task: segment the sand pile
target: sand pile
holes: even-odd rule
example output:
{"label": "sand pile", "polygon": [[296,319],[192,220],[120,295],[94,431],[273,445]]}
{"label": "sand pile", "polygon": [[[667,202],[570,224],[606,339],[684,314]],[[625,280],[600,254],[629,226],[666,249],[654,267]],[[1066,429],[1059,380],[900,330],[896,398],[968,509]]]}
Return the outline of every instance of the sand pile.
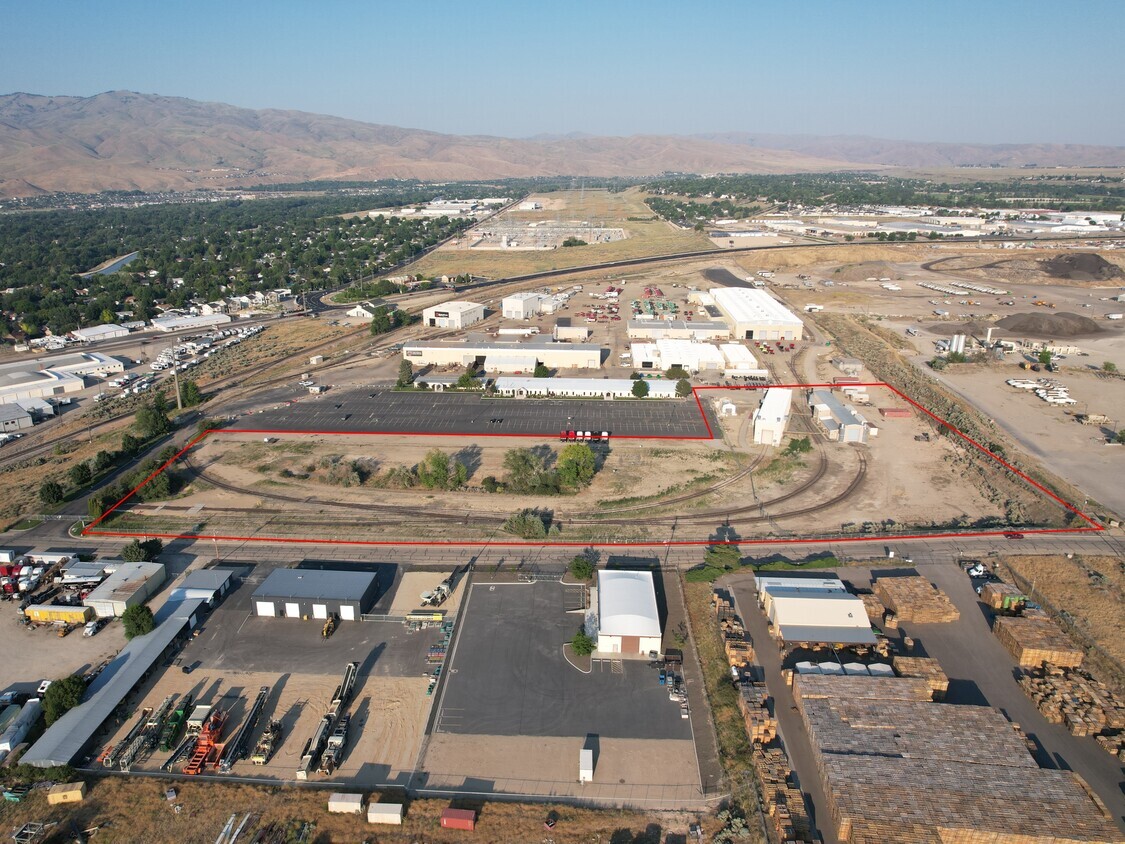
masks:
{"label": "sand pile", "polygon": [[1096,322],[1088,317],[1066,312],[1057,313],[1024,313],[1010,315],[998,321],[997,326],[1019,336],[1045,339],[1070,338],[1098,334],[1103,331]]}
{"label": "sand pile", "polygon": [[1121,269],[1099,255],[1091,253],[1076,252],[1057,256],[1038,262],[1043,272],[1055,278],[1079,281],[1106,281],[1125,276]]}

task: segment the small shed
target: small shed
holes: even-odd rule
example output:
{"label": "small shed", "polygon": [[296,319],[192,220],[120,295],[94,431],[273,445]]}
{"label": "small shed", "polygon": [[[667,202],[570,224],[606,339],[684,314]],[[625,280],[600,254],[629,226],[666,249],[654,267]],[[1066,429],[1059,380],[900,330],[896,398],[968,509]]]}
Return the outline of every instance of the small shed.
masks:
{"label": "small shed", "polygon": [[362,814],[364,805],[364,797],[362,794],[340,793],[339,792],[330,794],[328,802],[328,813]]}
{"label": "small shed", "polygon": [[373,803],[368,805],[367,819],[369,823],[396,825],[401,825],[404,811],[404,804],[396,803]]}
{"label": "small shed", "polygon": [[475,829],[476,812],[472,810],[466,809],[447,808],[443,812],[440,818],[440,826],[444,828],[466,830],[471,831]]}
{"label": "small shed", "polygon": [[86,793],[86,784],[82,781],[67,783],[61,783],[50,787],[47,793],[47,803],[51,805],[82,802]]}
{"label": "small shed", "polygon": [[580,750],[579,767],[579,782],[593,782],[594,769],[593,748],[583,748]]}

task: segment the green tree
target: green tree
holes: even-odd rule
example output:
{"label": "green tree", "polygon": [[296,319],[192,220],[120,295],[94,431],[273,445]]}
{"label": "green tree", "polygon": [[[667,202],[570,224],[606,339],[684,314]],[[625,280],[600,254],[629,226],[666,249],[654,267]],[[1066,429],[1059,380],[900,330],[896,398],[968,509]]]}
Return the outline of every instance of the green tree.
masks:
{"label": "green tree", "polygon": [[455,386],[460,389],[472,389],[478,386],[478,382],[475,376],[475,369],[470,366],[466,370],[458,379]]}
{"label": "green tree", "polygon": [[690,382],[686,378],[682,378],[677,381],[676,388],[676,394],[678,397],[685,398],[691,395],[692,389]]}
{"label": "green tree", "polygon": [[91,481],[92,477],[92,472],[88,463],[82,462],[72,466],[68,472],[68,476],[72,484],[77,487],[83,487]]}
{"label": "green tree", "polygon": [[968,359],[965,354],[958,352],[949,352],[946,358],[947,363],[965,363]]}
{"label": "green tree", "polygon": [[810,438],[804,437],[798,439],[794,439],[790,441],[785,450],[785,454],[794,455],[807,453],[812,450]]}
{"label": "green tree", "polygon": [[41,702],[43,709],[45,721],[48,726],[52,724],[68,711],[81,703],[86,689],[86,682],[81,676],[72,675],[53,681],[44,694]]}
{"label": "green tree", "polygon": [[677,365],[665,370],[665,377],[671,380],[675,380],[686,379],[690,377],[690,373],[681,366]]}
{"label": "green tree", "polygon": [[1125,444],[1125,427],[1124,429],[1119,430],[1116,437],[1116,442],[1120,444]]}
{"label": "green tree", "polygon": [[507,451],[504,457],[503,464],[506,471],[505,484],[506,488],[512,492],[519,494],[523,494],[533,491],[542,485],[543,477],[546,472],[546,467],[544,459],[530,449],[518,448]]}
{"label": "green tree", "polygon": [[649,395],[649,386],[647,382],[643,380],[636,380],[633,384],[631,391],[632,395],[637,398],[643,398]]}
{"label": "green tree", "polygon": [[408,323],[410,318],[402,312],[390,306],[379,306],[374,310],[370,326],[371,335],[379,335],[387,333]]}
{"label": "green tree", "polygon": [[586,241],[572,235],[562,242],[561,247],[572,247],[588,245]]}
{"label": "green tree", "polygon": [[121,446],[121,453],[127,457],[135,456],[141,448],[142,442],[138,438],[126,432],[122,437]]}
{"label": "green tree", "polygon": [[126,638],[130,640],[135,637],[147,634],[154,629],[155,624],[152,612],[146,605],[138,604],[126,608],[121,618]]}
{"label": "green tree", "polygon": [[547,378],[551,376],[551,370],[542,363],[537,363],[534,370],[533,375],[536,378]]}
{"label": "green tree", "polygon": [[55,505],[63,501],[65,496],[64,490],[60,484],[54,481],[47,481],[42,484],[39,489],[39,497],[42,503],[49,505]]}
{"label": "green tree", "polygon": [[145,557],[143,548],[138,540],[134,540],[122,547],[120,554],[121,559],[127,562],[140,562],[144,561]]}
{"label": "green tree", "polygon": [[580,554],[572,558],[568,568],[570,574],[577,580],[588,581],[594,576],[595,566],[591,559],[586,554]]}
{"label": "green tree", "polygon": [[940,371],[945,369],[947,365],[946,359],[939,357],[935,357],[929,362],[929,366],[936,371]]}
{"label": "green tree", "polygon": [[413,379],[413,367],[409,360],[403,358],[400,362],[398,372],[396,383],[397,388],[403,388],[410,385]]}
{"label": "green tree", "polygon": [[114,457],[108,452],[103,450],[96,453],[93,459],[93,469],[96,474],[104,471],[111,467],[114,463]]}
{"label": "green tree", "polygon": [[706,551],[704,561],[707,566],[727,571],[739,568],[741,561],[740,551],[736,545],[711,545]]}
{"label": "green tree", "polygon": [[1105,361],[1102,366],[1103,371],[1110,373],[1116,373],[1118,370],[1117,364],[1111,361]]}
{"label": "green tree", "polygon": [[572,651],[578,656],[588,656],[595,650],[596,644],[595,640],[586,633],[584,629],[579,629],[574,636],[570,643]]}
{"label": "green tree", "polygon": [[1051,364],[1053,355],[1052,352],[1047,349],[1042,349],[1038,355],[1038,362],[1046,367]]}
{"label": "green tree", "polygon": [[203,394],[194,380],[187,380],[180,383],[180,395],[181,401],[184,407],[192,407],[203,402],[204,398]]}
{"label": "green tree", "polygon": [[590,446],[584,443],[573,443],[565,446],[559,456],[556,468],[557,475],[560,485],[572,489],[583,487],[591,483],[596,471],[596,457]]}
{"label": "green tree", "polygon": [[138,409],[135,415],[135,426],[142,439],[147,440],[168,433],[171,429],[171,423],[162,407],[162,395],[159,400],[155,398],[151,403],[147,403]]}
{"label": "green tree", "polygon": [[432,449],[417,466],[415,472],[420,483],[428,489],[456,489],[463,485],[467,477],[467,468],[461,462],[451,459],[449,455],[437,449]]}
{"label": "green tree", "polygon": [[108,308],[103,308],[99,316],[100,322],[104,324],[113,323],[115,318],[114,312]]}

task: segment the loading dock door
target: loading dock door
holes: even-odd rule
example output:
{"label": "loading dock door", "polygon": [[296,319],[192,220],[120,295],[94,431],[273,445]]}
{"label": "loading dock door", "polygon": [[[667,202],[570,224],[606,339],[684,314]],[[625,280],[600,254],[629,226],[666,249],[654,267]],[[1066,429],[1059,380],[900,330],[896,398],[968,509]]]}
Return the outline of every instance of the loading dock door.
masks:
{"label": "loading dock door", "polygon": [[293,618],[299,618],[301,614],[300,611],[300,607],[299,603],[292,603],[286,602],[285,607],[286,617]]}
{"label": "loading dock door", "polygon": [[341,620],[354,621],[356,620],[355,611],[355,607],[348,605],[340,605],[340,616]]}
{"label": "loading dock door", "polygon": [[640,636],[621,636],[621,652],[626,653],[635,654],[640,652]]}
{"label": "loading dock door", "polygon": [[326,605],[313,604],[313,615],[314,619],[327,619],[327,609]]}
{"label": "loading dock door", "polygon": [[271,601],[258,601],[256,604],[257,615],[262,616],[274,617],[276,614],[276,609],[274,603]]}

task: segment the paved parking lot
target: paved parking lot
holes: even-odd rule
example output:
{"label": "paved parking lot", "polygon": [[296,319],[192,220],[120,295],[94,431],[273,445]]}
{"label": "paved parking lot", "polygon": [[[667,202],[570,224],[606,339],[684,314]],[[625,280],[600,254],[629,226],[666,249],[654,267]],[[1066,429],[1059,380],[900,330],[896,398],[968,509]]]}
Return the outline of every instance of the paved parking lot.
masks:
{"label": "paved parking lot", "polygon": [[709,438],[708,430],[695,399],[637,401],[505,399],[489,399],[473,394],[374,391],[367,389],[337,389],[316,397],[308,396],[283,406],[238,418],[228,430],[361,433],[395,433],[533,435],[555,437],[564,429],[608,431],[615,436],[682,437]]}
{"label": "paved parking lot", "polygon": [[475,582],[462,608],[463,618],[455,643],[435,725],[435,732],[508,736],[584,737],[588,734],[627,739],[692,739],[689,721],[681,718],[679,706],[668,699],[667,689],[658,685],[657,672],[645,661],[624,660],[595,662],[591,674],[583,674],[565,661],[562,646],[578,629],[582,614],[565,612],[570,588],[555,582],[495,583]]}

